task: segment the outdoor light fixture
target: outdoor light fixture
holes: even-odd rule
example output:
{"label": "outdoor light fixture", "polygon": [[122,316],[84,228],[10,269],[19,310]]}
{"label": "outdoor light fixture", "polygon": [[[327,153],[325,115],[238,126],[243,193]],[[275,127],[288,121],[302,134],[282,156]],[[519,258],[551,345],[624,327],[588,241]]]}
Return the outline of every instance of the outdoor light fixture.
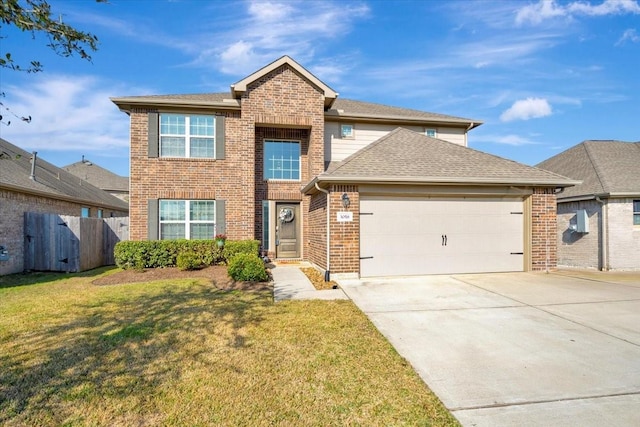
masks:
{"label": "outdoor light fixture", "polygon": [[344,192],[341,198],[343,207],[346,209],[348,208],[350,204],[350,200],[348,194]]}

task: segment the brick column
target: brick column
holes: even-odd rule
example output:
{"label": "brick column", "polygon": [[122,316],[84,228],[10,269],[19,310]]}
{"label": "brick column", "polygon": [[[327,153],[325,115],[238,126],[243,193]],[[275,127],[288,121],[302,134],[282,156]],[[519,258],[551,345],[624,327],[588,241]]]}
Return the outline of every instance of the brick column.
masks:
{"label": "brick column", "polygon": [[557,267],[557,227],[556,196],[553,188],[535,188],[532,195],[532,220],[531,251],[532,271],[544,271],[555,270]]}
{"label": "brick column", "polygon": [[[332,185],[330,191],[330,269],[331,273],[354,273],[359,274],[359,244],[360,246],[359,237],[360,228],[359,221],[359,196],[358,187],[353,185]],[[340,211],[348,211],[353,213],[353,221],[347,222],[337,222],[337,214]],[[350,198],[350,205],[348,209],[343,208],[342,201],[342,196],[345,192]]]}

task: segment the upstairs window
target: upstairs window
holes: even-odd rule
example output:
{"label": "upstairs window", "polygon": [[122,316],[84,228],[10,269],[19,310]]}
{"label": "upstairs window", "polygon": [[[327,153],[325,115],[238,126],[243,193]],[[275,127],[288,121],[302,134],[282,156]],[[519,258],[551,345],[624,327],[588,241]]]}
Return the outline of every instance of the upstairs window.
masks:
{"label": "upstairs window", "polygon": [[82,207],[81,210],[81,217],[90,217],[90,208],[86,207]]}
{"label": "upstairs window", "polygon": [[215,121],[214,116],[196,115],[161,114],[159,120],[159,136],[160,142],[159,153],[160,157],[206,158],[215,158]]}
{"label": "upstairs window", "polygon": [[354,126],[351,124],[341,124],[341,138],[346,139],[350,139],[354,138]]}
{"label": "upstairs window", "polygon": [[300,180],[300,142],[296,141],[282,141],[268,140],[264,142],[264,178],[267,180]]}
{"label": "upstairs window", "polygon": [[160,231],[159,235],[160,239],[213,239],[216,233],[215,222],[215,201],[211,200],[159,200],[159,221]]}
{"label": "upstairs window", "polygon": [[634,200],[633,203],[633,224],[636,225],[640,225],[640,200]]}
{"label": "upstairs window", "polygon": [[429,137],[436,138],[437,138],[437,133],[436,129],[426,129],[425,131],[425,135]]}

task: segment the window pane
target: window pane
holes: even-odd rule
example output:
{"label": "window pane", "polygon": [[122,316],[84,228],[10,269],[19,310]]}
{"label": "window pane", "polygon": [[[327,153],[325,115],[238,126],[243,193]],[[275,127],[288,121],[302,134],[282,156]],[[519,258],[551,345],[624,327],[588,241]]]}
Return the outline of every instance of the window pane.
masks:
{"label": "window pane", "polygon": [[636,213],[640,213],[640,200],[634,200],[633,203],[633,212]]}
{"label": "window pane", "polygon": [[160,229],[160,239],[185,239],[185,225],[181,223],[164,223],[166,224],[161,224]]}
{"label": "window pane", "polygon": [[196,157],[205,158],[203,157],[214,158],[214,138],[190,138],[190,157]]}
{"label": "window pane", "polygon": [[160,221],[185,221],[185,201],[177,200],[162,200],[159,205],[160,215]]}
{"label": "window pane", "polygon": [[170,137],[162,136],[160,139],[160,156],[177,157],[185,157],[185,138],[181,137]]}
{"label": "window pane", "polygon": [[185,116],[181,115],[173,114],[162,114],[160,117],[160,133],[162,134],[185,135]]}
{"label": "window pane", "polygon": [[191,201],[190,208],[190,221],[214,221],[215,217],[215,201]]}
{"label": "window pane", "polygon": [[266,179],[291,179],[300,180],[300,143],[293,141],[265,141],[264,173]]}
{"label": "window pane", "polygon": [[214,136],[214,116],[190,116],[190,134],[193,136]]}
{"label": "window pane", "polygon": [[212,239],[215,235],[215,227],[213,223],[192,223],[190,227],[190,239]]}
{"label": "window pane", "polygon": [[81,217],[90,217],[90,208],[82,207],[81,210]]}
{"label": "window pane", "polygon": [[633,223],[635,225],[640,225],[640,213],[638,214],[634,214]]}

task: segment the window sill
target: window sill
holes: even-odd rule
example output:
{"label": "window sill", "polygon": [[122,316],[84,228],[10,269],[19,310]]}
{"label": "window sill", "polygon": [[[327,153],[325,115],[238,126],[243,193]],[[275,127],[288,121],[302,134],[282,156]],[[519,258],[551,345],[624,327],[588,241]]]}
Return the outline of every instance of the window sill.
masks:
{"label": "window sill", "polygon": [[168,157],[157,157],[156,159],[163,161],[182,161],[195,162],[193,161],[202,162],[214,162],[220,159],[212,158],[208,158],[186,157],[170,157],[166,156]]}

